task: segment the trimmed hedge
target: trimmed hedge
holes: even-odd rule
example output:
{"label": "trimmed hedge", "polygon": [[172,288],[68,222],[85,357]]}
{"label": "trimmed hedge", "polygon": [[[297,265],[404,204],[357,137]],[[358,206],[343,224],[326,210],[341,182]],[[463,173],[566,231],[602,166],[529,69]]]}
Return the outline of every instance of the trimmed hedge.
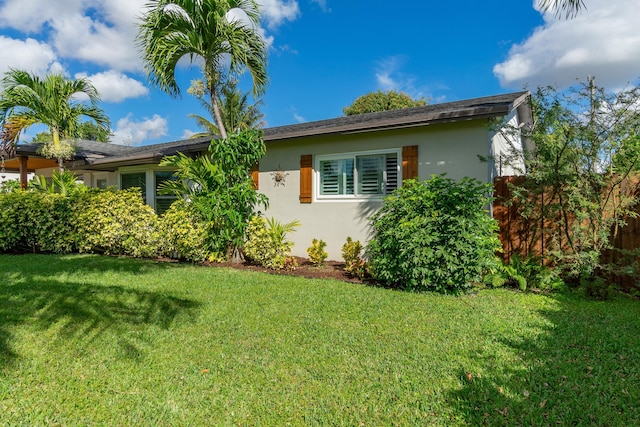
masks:
{"label": "trimmed hedge", "polygon": [[146,257],[158,256],[158,218],[151,208],[144,203],[137,190],[107,190],[89,189],[68,195],[20,190],[0,195],[0,252],[51,252],[56,253],[89,252]]}

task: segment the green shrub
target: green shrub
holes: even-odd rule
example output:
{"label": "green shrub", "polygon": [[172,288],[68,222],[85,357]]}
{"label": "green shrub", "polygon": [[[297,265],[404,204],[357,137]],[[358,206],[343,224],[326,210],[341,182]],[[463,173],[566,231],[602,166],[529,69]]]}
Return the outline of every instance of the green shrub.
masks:
{"label": "green shrub", "polygon": [[285,237],[289,232],[293,232],[301,224],[297,220],[289,223],[283,224],[272,218],[266,220],[260,216],[255,216],[249,223],[247,230],[247,239],[244,246],[244,253],[247,260],[258,265],[276,270],[285,269],[293,269],[297,266],[290,254],[294,243],[290,241]]}
{"label": "green shrub", "polygon": [[159,218],[159,223],[156,240],[158,241],[160,254],[172,258],[188,261],[199,262],[212,259],[212,255],[206,251],[206,241],[205,226],[197,214],[193,212],[191,206],[182,200],[178,200],[172,204],[168,210]]}
{"label": "green shrub", "polygon": [[325,250],[327,244],[323,240],[315,239],[312,240],[312,244],[307,250],[311,263],[316,266],[320,266],[325,261],[328,256],[328,254]]}
{"label": "green shrub", "polygon": [[497,222],[489,216],[487,212],[492,186],[470,178],[464,178],[458,181],[440,175],[423,182],[408,180],[390,196],[386,198],[382,208],[372,216],[373,237],[366,249],[373,277],[387,286],[410,290],[447,292],[456,293],[470,289],[473,284],[481,281],[486,270],[495,266],[498,261],[495,254],[501,247],[497,234]]}
{"label": "green shrub", "polygon": [[353,241],[351,237],[347,237],[346,242],[342,248],[342,256],[345,262],[345,266],[344,269],[349,276],[361,279],[365,278],[367,274],[367,265],[365,261],[361,256],[363,247],[360,241]]}
{"label": "green shrub", "polygon": [[483,281],[487,286],[496,287],[507,286],[519,288],[520,290],[524,291],[534,288],[542,290],[556,290],[562,287],[564,284],[557,271],[543,265],[542,258],[529,256],[524,258],[516,254],[511,257],[509,264],[502,263],[488,272]]}
{"label": "green shrub", "polygon": [[20,188],[20,181],[17,179],[10,179],[12,180],[8,180],[0,182],[0,193],[7,193],[19,190]]}
{"label": "green shrub", "polygon": [[65,253],[73,251],[75,247],[73,240],[73,216],[72,203],[69,198],[59,194],[36,193],[22,190],[17,190],[12,192],[0,195],[0,251],[11,252],[50,252]]}
{"label": "green shrub", "polygon": [[76,239],[79,252],[93,252],[109,254],[128,255],[138,257],[156,257],[158,252],[157,242],[155,241],[158,219],[152,208],[144,203],[137,188],[116,191],[108,190],[92,190],[78,195],[76,223]]}

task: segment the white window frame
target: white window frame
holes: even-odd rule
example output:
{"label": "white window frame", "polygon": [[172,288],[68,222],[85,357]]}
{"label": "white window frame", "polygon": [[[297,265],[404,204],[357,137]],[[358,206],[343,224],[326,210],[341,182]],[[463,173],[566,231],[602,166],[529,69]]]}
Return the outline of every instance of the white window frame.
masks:
{"label": "white window frame", "polygon": [[[402,148],[385,149],[364,151],[349,152],[337,154],[319,155],[314,156],[313,190],[314,201],[362,201],[381,200],[389,194],[357,194],[358,183],[357,157],[395,154],[397,159],[397,164],[396,162],[398,187],[402,186]],[[325,195],[321,194],[321,170],[320,168],[321,162],[329,160],[343,160],[345,159],[353,159],[354,171],[353,182],[354,180],[354,194],[342,195]],[[383,173],[383,183],[387,184],[386,169]]]}

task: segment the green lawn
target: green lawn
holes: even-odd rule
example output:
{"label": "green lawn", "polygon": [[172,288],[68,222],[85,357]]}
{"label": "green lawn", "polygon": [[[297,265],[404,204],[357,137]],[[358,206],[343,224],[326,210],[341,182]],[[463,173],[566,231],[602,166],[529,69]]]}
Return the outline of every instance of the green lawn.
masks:
{"label": "green lawn", "polygon": [[543,296],[498,289],[461,297],[406,293],[333,281],[313,280],[211,268],[94,256],[24,256],[0,256],[0,424],[5,425],[151,425],[155,426],[234,425],[481,425],[639,425],[640,413],[640,301],[623,298],[608,302],[594,302],[570,295]]}

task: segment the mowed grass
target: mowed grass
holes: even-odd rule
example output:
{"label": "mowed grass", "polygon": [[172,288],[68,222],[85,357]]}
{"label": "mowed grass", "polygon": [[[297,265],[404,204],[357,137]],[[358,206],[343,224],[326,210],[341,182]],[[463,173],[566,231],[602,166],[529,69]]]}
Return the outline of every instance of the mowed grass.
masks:
{"label": "mowed grass", "polygon": [[572,295],[537,295],[497,289],[460,297],[408,293],[326,280],[313,280],[221,269],[95,256],[0,256],[0,425],[145,425],[164,426],[229,425],[518,425],[636,425],[640,424],[640,301],[622,297],[610,302],[594,302]]}

